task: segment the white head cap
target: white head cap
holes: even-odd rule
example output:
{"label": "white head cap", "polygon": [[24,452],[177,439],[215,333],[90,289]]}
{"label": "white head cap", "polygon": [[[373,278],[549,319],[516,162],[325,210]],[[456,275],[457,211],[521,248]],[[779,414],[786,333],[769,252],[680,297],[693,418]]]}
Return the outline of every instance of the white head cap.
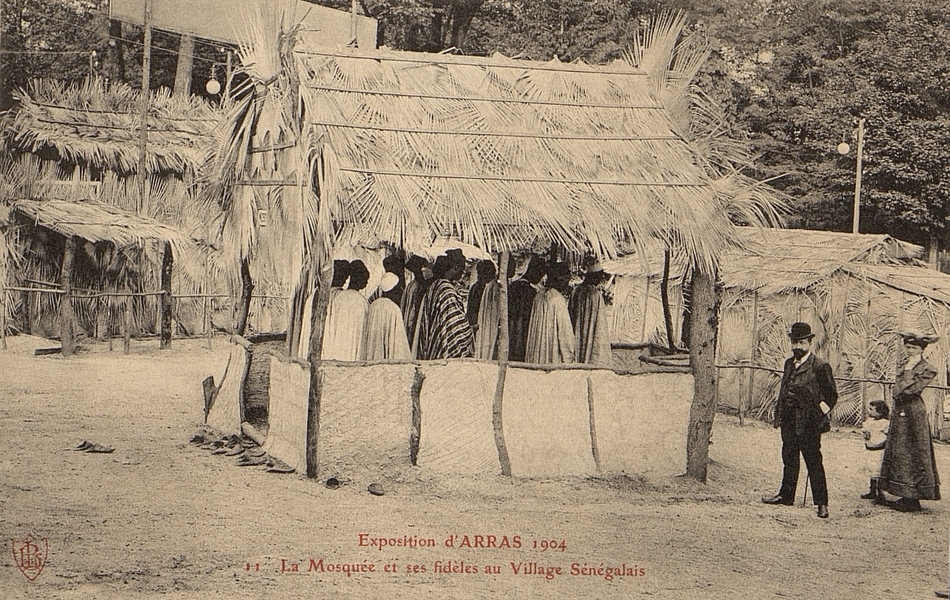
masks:
{"label": "white head cap", "polygon": [[389,272],[385,272],[380,280],[379,287],[383,292],[387,292],[393,289],[399,282],[399,278],[396,274]]}

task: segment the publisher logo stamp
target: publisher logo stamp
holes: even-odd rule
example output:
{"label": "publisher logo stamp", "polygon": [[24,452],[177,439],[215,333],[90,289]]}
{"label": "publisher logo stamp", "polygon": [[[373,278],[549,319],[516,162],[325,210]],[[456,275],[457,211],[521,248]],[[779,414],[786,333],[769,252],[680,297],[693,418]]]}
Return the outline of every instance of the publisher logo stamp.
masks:
{"label": "publisher logo stamp", "polygon": [[31,581],[35,580],[41,573],[46,563],[48,554],[48,540],[45,538],[38,538],[31,533],[25,539],[12,539],[12,551],[16,565],[26,578]]}

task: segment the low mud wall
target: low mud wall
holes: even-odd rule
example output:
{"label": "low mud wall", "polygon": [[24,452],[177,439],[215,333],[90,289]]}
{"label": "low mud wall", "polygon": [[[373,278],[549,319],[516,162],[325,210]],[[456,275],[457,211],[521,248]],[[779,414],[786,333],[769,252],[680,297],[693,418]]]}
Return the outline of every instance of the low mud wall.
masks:
{"label": "low mud wall", "polygon": [[250,343],[238,337],[232,337],[229,346],[230,351],[226,363],[221,366],[221,372],[214,374],[216,390],[213,402],[205,420],[206,424],[218,431],[226,434],[239,433],[241,423],[243,419],[244,381],[247,376],[247,372],[249,356],[248,348]]}
{"label": "low mud wall", "polygon": [[[503,394],[496,398],[502,368],[496,363],[474,360],[357,364],[326,362],[321,370],[322,386],[316,456],[319,478],[394,477],[413,466],[445,474],[508,474],[518,477],[645,475],[668,476],[685,472],[687,426],[692,394],[692,375],[685,370],[633,373],[578,367],[546,370],[516,363],[505,368]],[[275,354],[270,357],[268,423],[265,450],[303,473],[306,468],[306,431],[311,369],[304,361],[283,359]],[[239,427],[240,386],[230,378],[233,367],[246,374],[246,351],[235,343],[226,377],[208,424],[230,421],[230,427],[215,425],[225,432]]]}

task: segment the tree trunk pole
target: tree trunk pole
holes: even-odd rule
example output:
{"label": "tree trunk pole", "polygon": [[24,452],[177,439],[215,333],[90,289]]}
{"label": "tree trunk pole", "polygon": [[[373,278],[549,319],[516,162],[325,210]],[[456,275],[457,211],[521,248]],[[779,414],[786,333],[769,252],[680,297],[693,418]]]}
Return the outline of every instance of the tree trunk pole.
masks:
{"label": "tree trunk pole", "polygon": [[670,251],[667,247],[664,252],[664,263],[662,275],[661,290],[661,299],[669,353],[673,354],[676,349],[673,337],[672,320],[668,289],[669,285],[670,259]]}
{"label": "tree trunk pole", "polygon": [[322,396],[322,350],[324,327],[329,301],[329,294],[332,275],[332,267],[321,267],[317,269],[318,283],[314,296],[311,323],[311,336],[309,342],[308,361],[310,365],[310,386],[307,416],[306,453],[306,474],[308,478],[315,478],[319,476],[318,450],[320,415]]}
{"label": "tree trunk pole", "polygon": [[645,280],[644,297],[642,307],[641,337],[641,341],[645,343],[650,342],[647,338],[647,325],[649,304],[650,282],[650,275],[648,272],[645,276]]}
{"label": "tree trunk pole", "polygon": [[71,283],[74,259],[77,243],[77,238],[69,235],[66,239],[61,274],[61,286],[64,292],[60,308],[60,336],[63,356],[67,357],[72,355],[75,351],[75,340],[73,330],[75,317],[71,301]]}
{"label": "tree trunk pole", "polygon": [[179,44],[178,58],[174,86],[174,95],[181,96],[186,98],[190,96],[191,89],[195,43],[195,37],[189,34],[181,34]]}
{"label": "tree trunk pole", "polygon": [[[758,358],[758,293],[756,289],[753,292],[753,308],[752,325],[750,333],[750,363],[753,368]],[[754,398],[754,379],[755,369],[750,367],[748,375],[747,406],[751,411]],[[740,426],[745,424],[743,423],[744,413],[742,399],[740,399]]]}
{"label": "tree trunk pole", "polygon": [[246,331],[252,295],[254,287],[249,268],[249,259],[245,257],[241,263],[241,273],[242,287],[238,310],[238,314],[235,322],[234,331],[237,335],[243,336]]}
{"label": "tree trunk pole", "polygon": [[142,98],[139,146],[139,166],[138,170],[140,193],[138,211],[141,215],[146,209],[147,179],[147,149],[148,129],[147,122],[149,101],[151,50],[152,33],[151,22],[151,6],[152,0],[144,0],[144,13],[143,17],[144,31],[144,40],[141,89]]}
{"label": "tree trunk pole", "polygon": [[132,321],[132,309],[133,297],[130,295],[126,295],[124,300],[123,329],[123,354],[129,354],[130,352]]}
{"label": "tree trunk pole", "polygon": [[720,303],[721,299],[716,273],[708,274],[694,267],[692,278],[692,301],[690,347],[690,358],[694,379],[694,395],[690,410],[687,437],[687,475],[705,484],[707,478],[708,454],[711,431],[718,403],[718,379],[715,361]]}
{"label": "tree trunk pole", "polygon": [[505,385],[508,366],[510,338],[508,308],[508,265],[511,257],[508,252],[501,252],[498,269],[500,286],[499,299],[499,329],[497,343],[497,357],[499,368],[493,404],[493,427],[502,475],[511,476],[510,460],[504,436],[502,411]]}
{"label": "tree trunk pole", "polygon": [[165,242],[164,247],[161,274],[161,286],[163,294],[160,298],[161,306],[160,329],[160,349],[165,349],[171,346],[172,322],[172,308],[173,300],[171,291],[172,283],[173,255],[170,243]]}

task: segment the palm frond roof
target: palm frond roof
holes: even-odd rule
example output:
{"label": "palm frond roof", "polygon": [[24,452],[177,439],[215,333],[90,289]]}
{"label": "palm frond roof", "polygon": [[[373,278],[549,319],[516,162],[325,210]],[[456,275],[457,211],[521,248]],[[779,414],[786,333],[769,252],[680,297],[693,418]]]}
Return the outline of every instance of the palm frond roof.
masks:
{"label": "palm frond roof", "polygon": [[115,207],[87,200],[80,202],[46,199],[42,200],[20,199],[12,202],[10,212],[38,225],[65,236],[77,236],[91,242],[111,242],[117,247],[136,245],[141,246],[151,241],[168,242],[178,249],[191,245],[187,236],[173,227],[151,219],[123,211]]}
{"label": "palm frond roof", "polygon": [[517,60],[498,55],[486,58],[388,51],[324,50],[299,47],[295,54],[306,117],[323,147],[326,177],[320,190],[335,220],[405,247],[426,245],[434,236],[449,235],[491,251],[530,247],[540,240],[554,241],[571,250],[591,250],[603,256],[615,256],[624,241],[656,239],[685,249],[690,256],[710,256],[723,246],[732,228],[698,159],[658,97],[652,77],[621,60],[605,66]]}
{"label": "palm frond roof", "polygon": [[[32,82],[28,91],[21,90],[16,94],[17,107],[3,122],[3,135],[9,148],[27,152],[38,152],[48,148],[54,148],[65,161],[124,174],[136,173],[139,169],[139,151],[141,124],[141,93],[122,82],[106,85],[100,80],[88,81],[80,85],[70,85],[53,81],[37,80]],[[220,118],[215,109],[201,99],[173,96],[167,89],[151,92],[149,100],[146,168],[149,173],[171,172],[176,173],[194,172],[207,158],[211,150],[211,133]]]}
{"label": "palm frond roof", "polygon": [[[740,245],[731,248],[723,254],[720,275],[725,288],[756,290],[762,294],[779,294],[797,290],[805,290],[838,272],[844,272],[923,296],[946,302],[950,299],[950,276],[925,267],[919,260],[924,249],[885,234],[858,234],[792,229],[754,228],[738,228]],[[645,276],[644,264],[652,277],[658,277],[663,269],[663,248],[653,247],[646,252],[646,256],[632,255],[604,263],[604,270],[618,275]],[[670,271],[680,275],[686,266],[679,259]]]}

